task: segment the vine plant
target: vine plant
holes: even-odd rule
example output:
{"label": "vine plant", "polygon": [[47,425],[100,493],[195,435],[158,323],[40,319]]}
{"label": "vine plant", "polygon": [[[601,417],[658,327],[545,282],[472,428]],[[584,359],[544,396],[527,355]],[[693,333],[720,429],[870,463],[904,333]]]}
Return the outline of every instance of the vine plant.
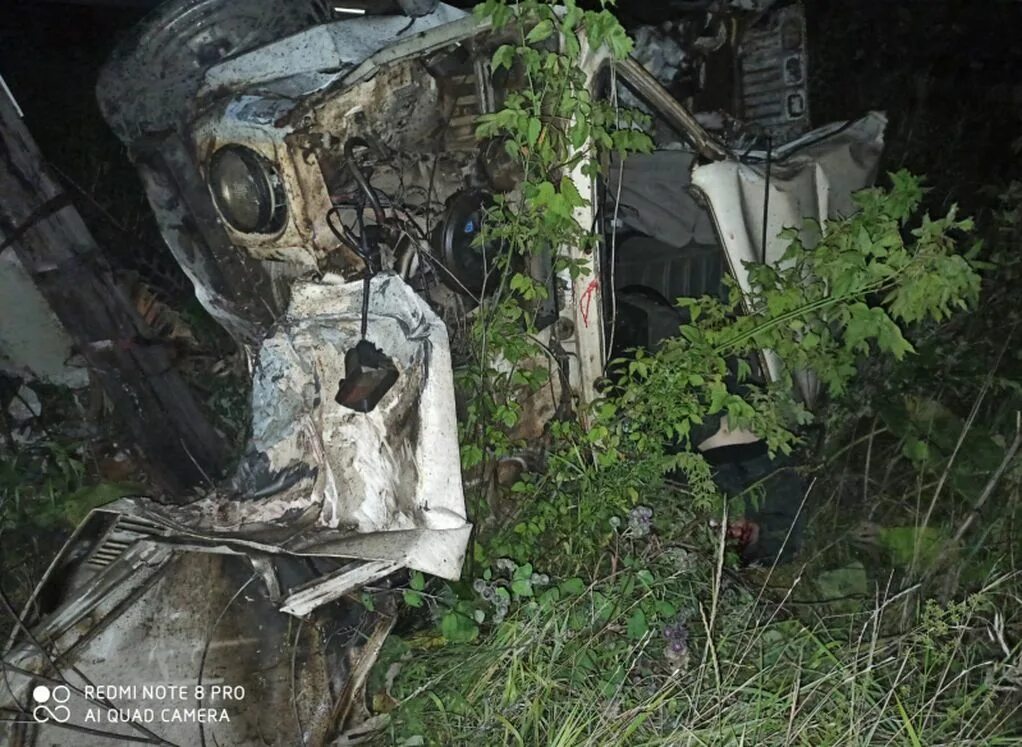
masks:
{"label": "vine plant", "polygon": [[618,110],[593,95],[579,62],[586,49],[608,48],[616,60],[631,52],[631,40],[606,6],[600,11],[583,10],[570,0],[562,5],[542,0],[488,0],[476,8],[477,15],[489,21],[494,30],[509,32],[514,40],[499,47],[491,58],[494,72],[504,70],[522,85],[510,87],[501,110],[478,119],[477,138],[503,146],[521,179],[514,193],[496,196],[479,236],[481,244],[503,247],[490,273],[496,288],[479,308],[473,325],[474,363],[460,373],[460,386],[468,403],[463,421],[462,458],[466,470],[512,451],[511,435],[521,416],[520,393],[536,390],[548,382],[549,367],[523,365],[550,352],[537,341],[537,314],[550,295],[553,278],[537,279],[526,270],[532,256],[549,255],[554,277],[576,277],[586,269],[585,263],[571,261],[564,250],[570,247],[588,252],[598,251],[598,237],[575,219],[574,211],[588,203],[568,175],[578,167],[589,178],[597,178],[601,156],[612,150],[623,153],[652,150],[652,140],[641,130],[647,118],[635,112]]}

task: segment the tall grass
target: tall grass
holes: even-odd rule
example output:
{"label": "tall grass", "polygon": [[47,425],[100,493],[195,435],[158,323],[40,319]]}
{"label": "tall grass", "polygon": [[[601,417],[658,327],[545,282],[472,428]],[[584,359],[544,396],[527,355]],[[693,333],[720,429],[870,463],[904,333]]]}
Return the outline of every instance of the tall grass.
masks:
{"label": "tall grass", "polygon": [[[653,630],[624,648],[612,644],[622,638],[627,606],[602,625],[592,613],[599,603],[596,592],[612,593],[620,581],[610,577],[595,582],[580,597],[549,609],[522,608],[480,642],[435,648],[411,640],[414,656],[407,661],[391,694],[399,700],[388,737],[391,744],[556,745],[975,745],[1018,744],[1021,673],[1019,645],[996,640],[1002,605],[1017,604],[1016,577],[1008,574],[990,580],[979,592],[949,605],[921,604],[911,591],[897,594],[878,587],[871,609],[857,614],[808,621],[791,616],[782,604],[757,602],[747,590],[737,591],[720,574],[697,608],[686,662],[665,663],[661,630]],[[899,620],[904,607],[912,608],[912,625],[903,628]],[[587,621],[582,630],[572,621],[580,611]],[[789,599],[798,595],[795,584],[784,595]],[[712,600],[728,598],[717,610]]]}

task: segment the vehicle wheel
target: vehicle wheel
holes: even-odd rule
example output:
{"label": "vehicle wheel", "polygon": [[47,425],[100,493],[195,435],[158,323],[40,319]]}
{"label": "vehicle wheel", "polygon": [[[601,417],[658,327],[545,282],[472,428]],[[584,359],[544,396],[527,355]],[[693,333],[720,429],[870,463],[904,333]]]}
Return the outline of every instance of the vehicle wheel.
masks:
{"label": "vehicle wheel", "polygon": [[97,86],[97,97],[104,117],[123,142],[130,143],[143,135],[173,129],[190,111],[206,70],[219,62],[330,19],[330,8],[324,0],[171,0],[148,15],[129,36],[117,46],[101,72]]}

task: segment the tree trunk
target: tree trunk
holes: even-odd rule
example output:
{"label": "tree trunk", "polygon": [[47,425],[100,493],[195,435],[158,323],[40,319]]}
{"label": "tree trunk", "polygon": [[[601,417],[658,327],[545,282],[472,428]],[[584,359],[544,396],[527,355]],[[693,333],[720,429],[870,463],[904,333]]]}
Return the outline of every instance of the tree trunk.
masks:
{"label": "tree trunk", "polygon": [[185,498],[188,489],[217,477],[225,466],[230,452],[180,374],[173,368],[167,347],[152,338],[145,324],[113,279],[104,255],[61,186],[50,174],[42,156],[8,96],[0,90],[0,251],[13,249],[97,376],[140,455],[150,465],[154,479],[178,500]]}

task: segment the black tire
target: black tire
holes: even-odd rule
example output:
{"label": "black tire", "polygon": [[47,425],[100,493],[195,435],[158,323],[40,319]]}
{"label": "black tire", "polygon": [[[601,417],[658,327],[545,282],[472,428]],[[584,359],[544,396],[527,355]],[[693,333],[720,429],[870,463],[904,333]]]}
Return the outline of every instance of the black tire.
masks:
{"label": "black tire", "polygon": [[206,70],[217,63],[330,19],[330,7],[324,0],[170,0],[145,17],[131,34],[117,46],[101,72],[97,86],[97,98],[104,118],[122,141],[129,144],[143,136],[174,129],[190,112]]}

